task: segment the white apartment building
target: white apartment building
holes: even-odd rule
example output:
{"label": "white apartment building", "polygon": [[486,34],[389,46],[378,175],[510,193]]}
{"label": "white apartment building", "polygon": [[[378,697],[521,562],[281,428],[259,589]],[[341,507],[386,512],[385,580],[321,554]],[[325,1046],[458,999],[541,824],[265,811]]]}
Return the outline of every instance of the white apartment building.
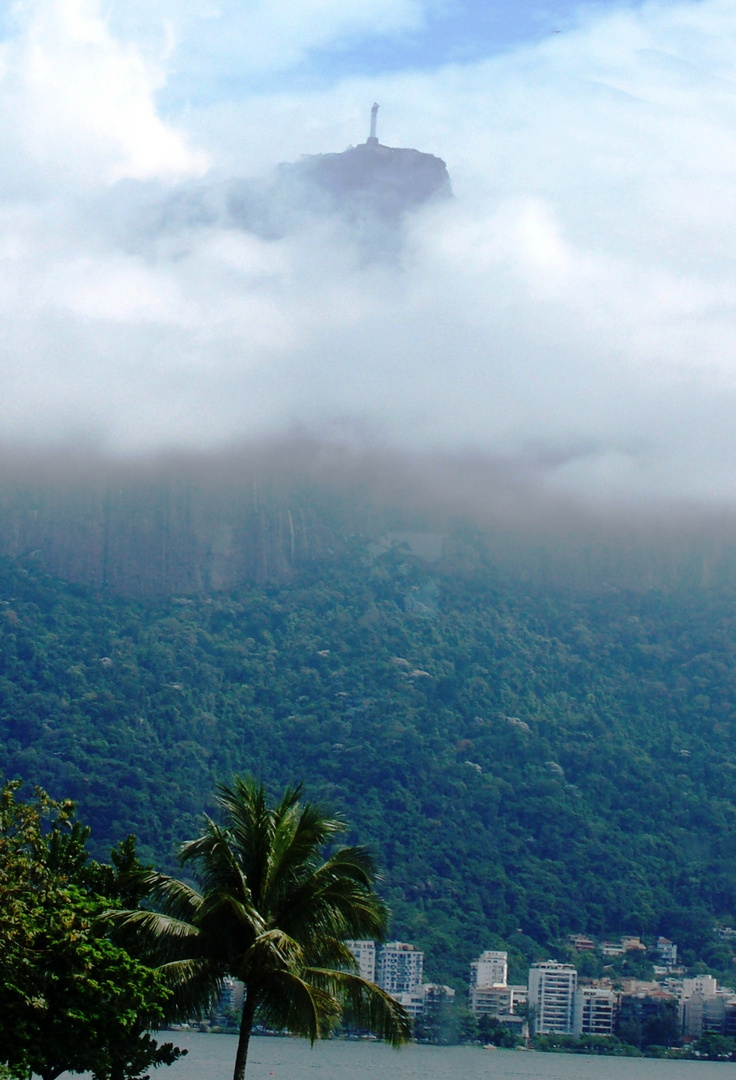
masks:
{"label": "white apartment building", "polygon": [[502,1017],[514,1014],[516,1005],[527,1000],[527,988],[523,986],[508,986],[508,952],[488,950],[482,953],[479,958],[470,963],[469,1010],[478,1018],[485,1016],[495,1016]]}
{"label": "white apartment building", "polygon": [[358,964],[358,974],[364,979],[371,982],[375,982],[376,972],[376,948],[374,940],[347,940],[345,943],[355,958]]}
{"label": "white apartment building", "polygon": [[[678,1000],[680,1022],[686,1034],[690,1034],[692,1029],[696,1031],[696,1038],[701,1034],[700,1025],[700,1020],[696,1015],[699,1007],[697,1003],[688,1009],[689,1004],[694,997],[699,1003],[714,996],[718,993],[718,984],[716,979],[709,975],[702,975],[692,978],[686,978],[681,980],[669,979],[664,983],[664,987],[671,993],[675,994]],[[685,1013],[689,1011],[689,1018]]]}
{"label": "white apartment building", "polygon": [[593,987],[583,987],[575,990],[573,994],[573,1010],[572,1033],[578,1036],[585,1034],[608,1036],[613,1035],[617,1003],[617,995],[613,990]]}
{"label": "white apartment building", "polygon": [[470,963],[470,987],[483,987],[506,986],[508,973],[508,952],[488,950],[482,953],[478,959]]}
{"label": "white apartment building", "polygon": [[378,953],[377,982],[379,986],[393,996],[411,992],[422,985],[424,954],[413,945],[401,942],[391,942],[383,945]]}
{"label": "white apartment building", "polygon": [[700,975],[691,978],[687,978],[677,981],[670,981],[669,986],[678,993],[680,1000],[685,1001],[695,993],[699,993],[706,997],[713,996],[718,992],[718,984],[716,978],[710,975]]}
{"label": "white apartment building", "polygon": [[730,990],[718,987],[717,981],[713,976],[702,975],[694,978],[684,979],[679,982],[671,981],[670,985],[678,993],[681,1022],[685,1036],[697,1038],[706,1031],[713,1031],[723,1034],[733,1035],[736,1022],[736,995]]}
{"label": "white apartment building", "polygon": [[425,996],[423,991],[423,987],[415,987],[411,992],[401,992],[394,995],[396,999],[403,1007],[410,1016],[414,1018],[423,1014],[425,1009]]}
{"label": "white apartment building", "polygon": [[500,1018],[505,1016],[512,1015],[516,1012],[516,1006],[528,1000],[528,991],[526,986],[511,986],[499,987],[483,987],[471,986],[469,990],[469,1009],[477,1019],[483,1016],[496,1016]]}
{"label": "white apartment building", "polygon": [[424,984],[408,992],[403,992],[395,995],[397,1000],[414,1019],[435,1005],[438,1005],[444,997],[451,1001],[455,998],[455,991],[448,986],[437,984]]}
{"label": "white apartment building", "polygon": [[529,1006],[533,1011],[533,1030],[539,1034],[552,1033],[571,1034],[573,1029],[573,999],[577,984],[577,970],[571,965],[558,963],[552,960],[532,965],[529,972],[528,989]]}

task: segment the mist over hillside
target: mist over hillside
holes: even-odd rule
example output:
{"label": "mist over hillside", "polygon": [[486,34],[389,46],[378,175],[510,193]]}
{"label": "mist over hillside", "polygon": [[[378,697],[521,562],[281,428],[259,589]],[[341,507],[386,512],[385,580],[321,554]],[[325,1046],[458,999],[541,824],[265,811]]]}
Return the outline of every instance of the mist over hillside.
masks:
{"label": "mist over hillside", "polygon": [[597,507],[544,492],[545,461],[439,454],[397,454],[385,448],[328,443],[297,436],[214,453],[154,455],[124,460],[82,449],[54,455],[6,453],[0,466],[0,553],[15,558],[31,554],[50,572],[62,578],[125,595],[161,595],[216,591],[251,583],[288,580],[299,568],[344,554],[356,543],[371,544],[404,533],[437,537],[440,565],[454,571],[477,567],[476,541],[508,580],[580,590],[609,586],[633,588],[729,585],[736,580],[736,516],[691,504],[620,504]]}

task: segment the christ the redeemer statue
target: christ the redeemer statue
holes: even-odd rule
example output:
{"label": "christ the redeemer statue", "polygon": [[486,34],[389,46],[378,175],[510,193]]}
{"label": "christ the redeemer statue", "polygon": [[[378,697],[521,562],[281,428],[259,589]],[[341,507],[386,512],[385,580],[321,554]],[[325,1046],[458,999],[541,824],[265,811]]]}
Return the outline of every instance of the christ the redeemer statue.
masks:
{"label": "christ the redeemer statue", "polygon": [[370,134],[367,140],[367,145],[378,145],[378,141],[376,133],[377,118],[377,114],[379,106],[378,103],[374,103],[371,110],[371,115]]}

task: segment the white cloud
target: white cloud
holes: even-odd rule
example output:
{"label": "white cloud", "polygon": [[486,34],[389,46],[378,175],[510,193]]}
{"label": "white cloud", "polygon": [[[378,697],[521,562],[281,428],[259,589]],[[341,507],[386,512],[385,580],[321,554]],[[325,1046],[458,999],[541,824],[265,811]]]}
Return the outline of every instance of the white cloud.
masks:
{"label": "white cloud", "polygon": [[[31,159],[41,180],[35,197],[0,201],[0,307],[7,332],[0,354],[5,433],[18,437],[40,430],[51,438],[84,430],[119,448],[205,443],[278,432],[297,422],[320,431],[351,422],[398,445],[462,448],[522,456],[532,447],[583,447],[580,452],[549,457],[547,482],[553,490],[734,498],[736,443],[732,433],[736,386],[736,8],[719,0],[647,4],[640,10],[591,11],[571,32],[483,63],[344,82],[318,94],[280,94],[192,111],[176,121],[189,140],[159,118],[154,103],[163,68],[111,35],[93,3],[49,0],[25,9],[24,34],[5,47],[1,105],[14,142],[17,175],[26,176]],[[364,264],[351,240],[331,222],[304,224],[284,240],[261,240],[216,222],[145,233],[132,206],[166,195],[119,184],[102,204],[86,195],[90,178],[161,176],[197,167],[191,146],[205,146],[221,176],[250,174],[305,152],[339,149],[364,138],[373,98],[382,102],[379,131],[385,142],[443,154],[451,169],[456,199],[415,215],[400,264]],[[254,26],[288,59],[290,44],[278,41],[265,7],[253,6]],[[331,3],[322,12],[330,35],[352,32]],[[385,3],[384,18],[411,20],[416,9]],[[307,21],[299,31],[299,47],[323,30]],[[96,84],[104,85],[100,100],[85,104]],[[65,169],[64,192],[55,192],[56,177]]]}
{"label": "white cloud", "polygon": [[17,169],[32,181],[57,188],[71,186],[77,190],[126,177],[142,179],[159,175],[182,176],[194,171],[204,171],[206,157],[188,147],[184,136],[164,123],[157,113],[153,95],[164,84],[164,73],[157,63],[145,59],[133,45],[120,43],[111,36],[100,12],[99,0],[28,0],[16,7],[17,33],[3,44],[0,80],[0,111],[7,144]]}

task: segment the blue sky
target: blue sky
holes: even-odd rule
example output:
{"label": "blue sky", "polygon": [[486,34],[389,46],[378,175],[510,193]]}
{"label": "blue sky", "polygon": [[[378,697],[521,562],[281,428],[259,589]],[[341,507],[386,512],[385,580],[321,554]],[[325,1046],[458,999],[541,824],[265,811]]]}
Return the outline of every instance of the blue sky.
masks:
{"label": "blue sky", "polygon": [[[605,6],[581,3],[576,0],[553,0],[547,3],[536,0],[487,0],[478,4],[468,0],[441,0],[412,4],[403,21],[398,15],[398,26],[372,33],[370,10],[358,25],[340,32],[320,46],[305,49],[291,62],[272,69],[249,71],[240,58],[239,44],[247,37],[247,7],[232,2],[214,5],[218,14],[209,13],[188,23],[179,51],[175,75],[169,87],[170,99],[196,102],[241,96],[254,91],[310,89],[352,76],[375,76],[405,70],[430,70],[446,64],[471,62],[525,45],[537,43],[574,26],[579,12]],[[637,8],[644,0],[624,0],[615,6]]]}
{"label": "blue sky", "polygon": [[[487,0],[478,4],[468,0],[408,0],[392,4],[349,3],[343,6],[354,11],[354,19],[327,19],[317,3],[313,23],[324,28],[324,35],[306,33],[293,51],[278,58],[270,49],[262,57],[249,55],[247,42],[252,11],[260,5],[234,2],[193,3],[153,0],[143,8],[134,0],[124,5],[116,1],[109,6],[111,24],[124,38],[160,37],[165,23],[176,28],[177,49],[162,102],[169,108],[238,99],[249,94],[285,90],[314,89],[351,76],[376,76],[406,70],[430,70],[446,64],[468,63],[543,40],[574,27],[580,15],[613,8],[637,9],[645,0],[621,0],[615,3],[581,3],[576,0]],[[370,16],[377,5],[376,20]]]}
{"label": "blue sky", "polygon": [[[27,0],[6,13],[0,52],[0,388],[5,439],[61,441],[81,438],[117,453],[272,437],[297,427],[327,438],[347,433],[396,446],[546,462],[539,480],[545,491],[588,498],[736,502],[736,11],[733,0],[662,0],[577,6],[569,2],[472,5],[448,0]],[[265,178],[278,163],[363,141],[373,100],[380,101],[379,135],[385,143],[439,154],[448,164],[456,197],[444,206],[428,207],[408,220],[400,261],[366,266],[351,233],[334,220],[315,220],[279,239],[265,240],[233,227],[215,212],[207,221],[176,223],[175,208],[196,188],[217,204],[224,186],[240,177]]]}

